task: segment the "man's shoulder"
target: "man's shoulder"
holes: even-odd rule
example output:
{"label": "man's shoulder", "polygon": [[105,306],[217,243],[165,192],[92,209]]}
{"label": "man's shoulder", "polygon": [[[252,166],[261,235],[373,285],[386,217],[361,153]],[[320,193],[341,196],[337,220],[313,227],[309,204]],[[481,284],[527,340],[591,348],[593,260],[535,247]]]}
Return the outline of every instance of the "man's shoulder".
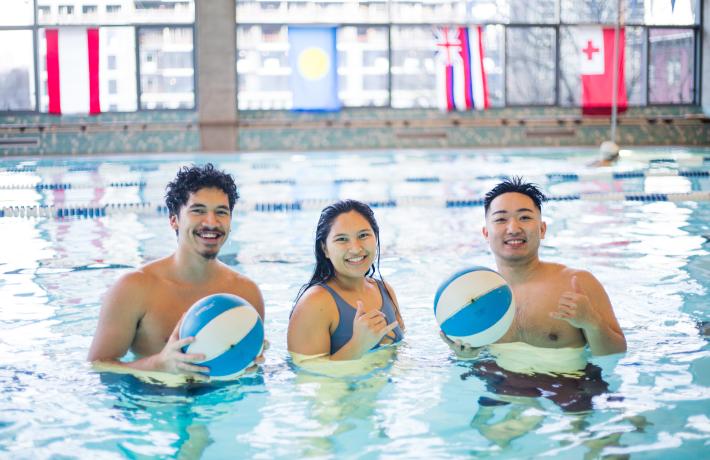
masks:
{"label": "man's shoulder", "polygon": [[601,283],[590,271],[573,267],[558,263],[547,263],[549,269],[553,279],[557,279],[561,283],[565,285],[570,284],[574,276],[580,284],[588,288],[594,288],[601,287]]}
{"label": "man's shoulder", "polygon": [[541,262],[547,275],[556,275],[561,277],[570,278],[576,275],[591,276],[591,273],[585,270],[580,269],[568,266],[564,264],[555,262]]}
{"label": "man's shoulder", "polygon": [[236,287],[242,288],[253,289],[258,289],[258,285],[250,278],[243,274],[238,272],[226,265],[222,265],[220,268],[220,278]]}
{"label": "man's shoulder", "polygon": [[160,259],[146,264],[119,277],[110,290],[114,292],[119,292],[133,296],[140,296],[145,295],[159,287],[164,277],[161,273],[164,263],[164,259]]}

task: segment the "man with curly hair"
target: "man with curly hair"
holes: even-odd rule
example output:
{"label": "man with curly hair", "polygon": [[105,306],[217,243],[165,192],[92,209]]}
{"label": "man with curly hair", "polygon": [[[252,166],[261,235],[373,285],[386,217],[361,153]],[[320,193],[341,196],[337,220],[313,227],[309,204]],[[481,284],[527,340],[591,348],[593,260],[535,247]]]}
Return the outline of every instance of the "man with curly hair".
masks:
{"label": "man with curly hair", "polygon": [[[88,356],[89,361],[118,366],[127,371],[157,371],[183,375],[189,378],[203,380],[208,369],[195,363],[205,359],[203,355],[182,353],[182,348],[193,341],[192,337],[179,339],[178,332],[182,316],[195,301],[214,293],[228,293],[240,296],[250,303],[264,320],[264,303],[260,290],[254,282],[233,270],[217,259],[218,252],[227,239],[230,231],[233,210],[238,197],[237,188],[231,175],[216,169],[211,163],[203,166],[183,167],[166,189],[166,204],[169,211],[169,221],[177,236],[177,248],[173,254],[148,264],[122,276],[105,295],[98,324]],[[119,360],[130,350],[137,358],[131,362]]]}

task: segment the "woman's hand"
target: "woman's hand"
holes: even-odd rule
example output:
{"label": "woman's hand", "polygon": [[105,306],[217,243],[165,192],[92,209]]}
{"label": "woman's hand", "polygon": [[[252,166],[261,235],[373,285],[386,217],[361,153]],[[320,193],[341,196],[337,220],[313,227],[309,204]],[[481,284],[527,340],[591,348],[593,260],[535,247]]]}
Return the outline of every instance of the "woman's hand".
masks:
{"label": "woman's hand", "polygon": [[352,340],[355,344],[361,355],[367,352],[380,342],[384,336],[393,330],[398,326],[398,321],[387,324],[387,320],[383,312],[378,310],[365,311],[362,301],[357,301],[357,308],[353,322],[353,331]]}

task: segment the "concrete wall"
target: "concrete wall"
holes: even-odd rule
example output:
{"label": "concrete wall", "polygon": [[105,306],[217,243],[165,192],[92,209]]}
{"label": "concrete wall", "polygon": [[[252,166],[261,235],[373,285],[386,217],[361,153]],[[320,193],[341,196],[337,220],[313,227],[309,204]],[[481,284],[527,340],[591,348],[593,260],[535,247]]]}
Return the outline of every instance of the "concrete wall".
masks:
{"label": "concrete wall", "polygon": [[237,147],[237,107],[235,6],[233,0],[203,0],[196,2],[196,48],[197,52],[198,108],[201,149],[207,151],[234,151]]}

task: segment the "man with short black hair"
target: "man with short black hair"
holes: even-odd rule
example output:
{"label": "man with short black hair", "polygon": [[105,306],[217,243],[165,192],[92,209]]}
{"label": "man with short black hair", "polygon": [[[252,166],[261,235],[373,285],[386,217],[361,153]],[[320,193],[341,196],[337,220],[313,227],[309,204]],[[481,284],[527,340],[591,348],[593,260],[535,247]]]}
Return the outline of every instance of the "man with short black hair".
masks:
{"label": "man with short black hair", "polygon": [[[541,261],[538,254],[541,240],[545,237],[546,225],[541,216],[541,207],[546,197],[535,185],[525,182],[518,176],[500,183],[487,193],[484,200],[485,224],[482,231],[495,257],[498,271],[511,287],[516,304],[516,316],[507,332],[497,343],[522,342],[542,348],[573,348],[588,345],[593,355],[604,355],[626,351],[626,340],[613,311],[609,298],[600,282],[589,272],[571,268],[561,264]],[[475,355],[476,351],[444,338],[458,354]]]}
{"label": "man with short black hair", "polygon": [[[149,263],[138,269],[122,276],[107,293],[103,301],[98,324],[88,356],[89,361],[107,363],[140,371],[157,371],[178,374],[201,380],[208,369],[195,363],[205,359],[203,355],[182,353],[182,348],[193,341],[192,337],[179,339],[178,331],[182,316],[195,301],[212,294],[228,293],[240,296],[249,302],[264,320],[264,303],[260,290],[253,281],[234,271],[216,258],[230,231],[233,210],[238,198],[237,188],[231,175],[214,168],[211,163],[204,166],[183,167],[167,187],[166,202],[170,214],[169,221],[177,236],[178,246],[172,255]],[[119,361],[130,349],[138,359],[128,362]]]}

